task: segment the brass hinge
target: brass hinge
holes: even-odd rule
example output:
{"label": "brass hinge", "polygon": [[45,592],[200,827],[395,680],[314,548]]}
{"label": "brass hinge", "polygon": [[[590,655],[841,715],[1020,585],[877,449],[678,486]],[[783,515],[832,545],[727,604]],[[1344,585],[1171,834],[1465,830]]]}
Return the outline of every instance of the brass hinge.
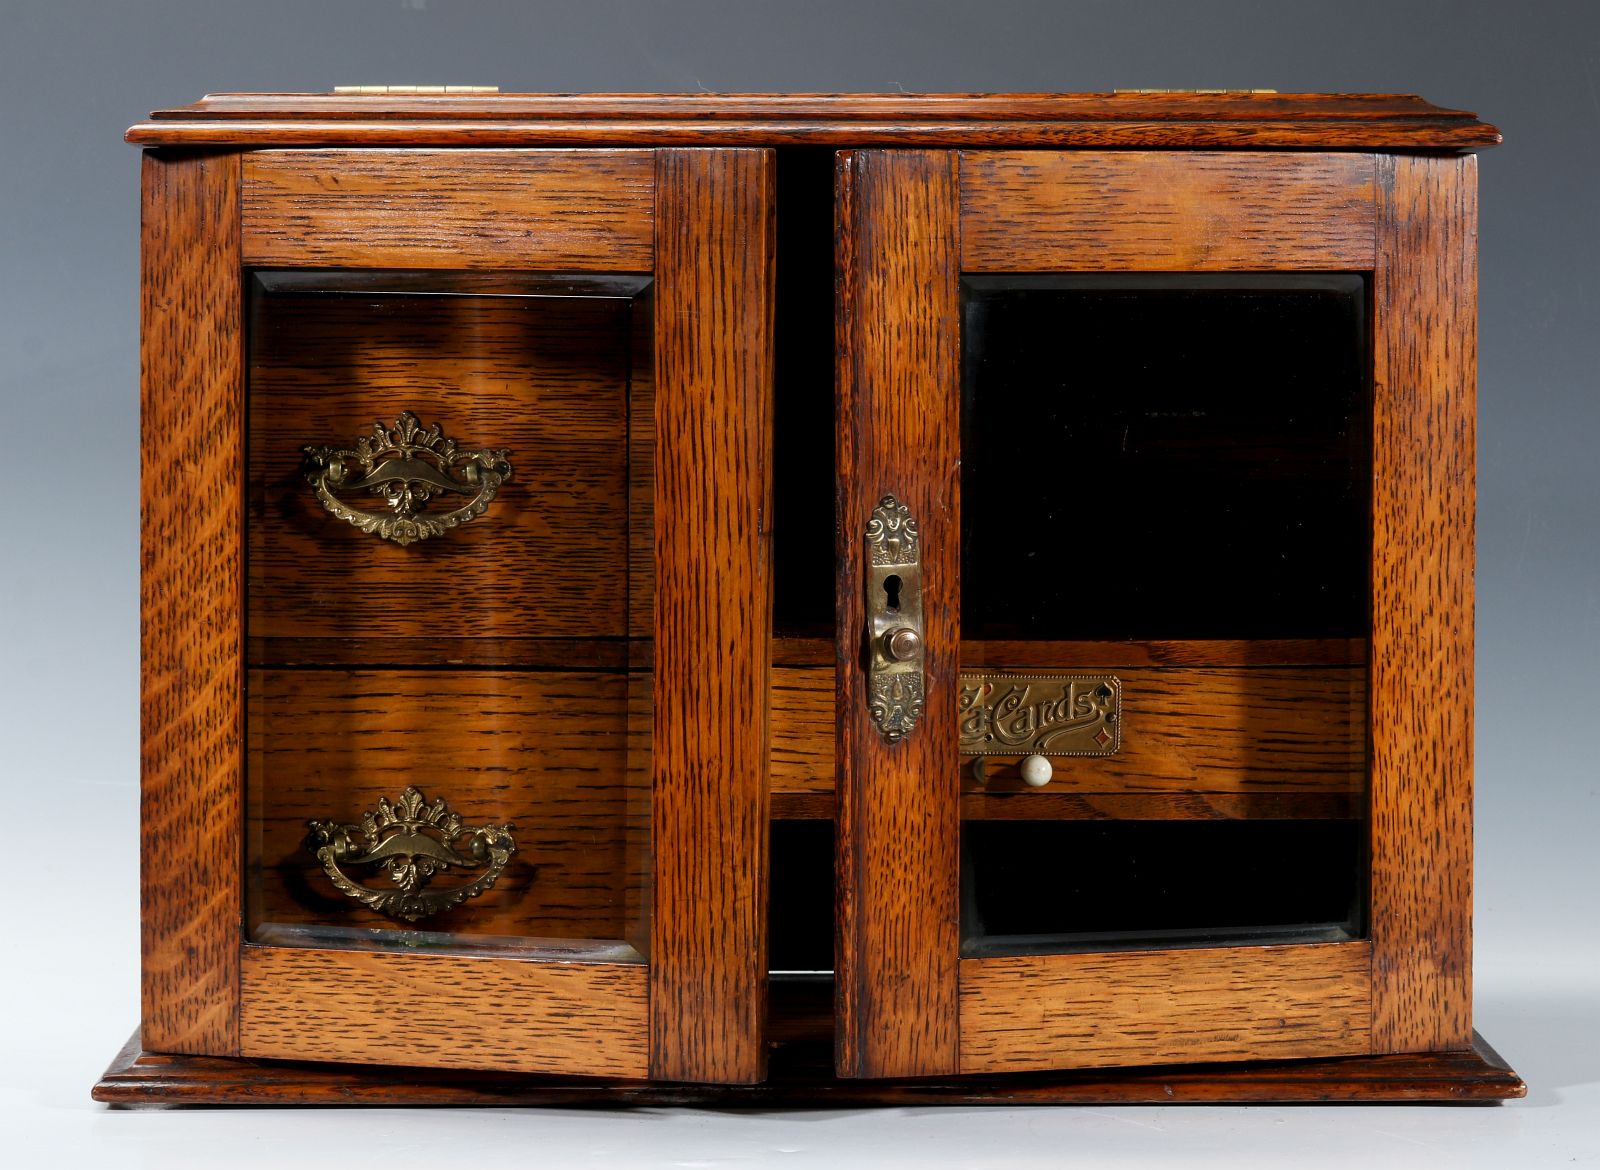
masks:
{"label": "brass hinge", "polygon": [[1239,89],[1235,88],[1146,88],[1120,89],[1112,90],[1114,95],[1123,95],[1132,94],[1139,95],[1162,94],[1208,95],[1257,94],[1275,94],[1280,92],[1276,89],[1260,88]]}
{"label": "brass hinge", "polygon": [[380,95],[399,96],[422,95],[473,95],[496,94],[500,93],[499,86],[432,85],[386,86],[355,85],[351,86],[335,86],[331,92],[335,95]]}

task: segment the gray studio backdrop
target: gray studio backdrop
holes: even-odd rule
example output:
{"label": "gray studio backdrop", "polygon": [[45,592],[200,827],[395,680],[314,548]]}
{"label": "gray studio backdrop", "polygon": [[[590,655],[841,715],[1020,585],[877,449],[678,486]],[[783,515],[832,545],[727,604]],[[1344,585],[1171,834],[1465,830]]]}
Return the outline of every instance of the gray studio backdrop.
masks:
{"label": "gray studio backdrop", "polygon": [[[106,1012],[127,1024],[136,1017],[134,919],[137,747],[137,154],[119,135],[149,110],[225,90],[323,90],[337,83],[480,83],[512,90],[1049,91],[1141,86],[1273,87],[1285,91],[1405,91],[1478,112],[1501,127],[1509,142],[1481,157],[1481,249],[1477,912],[1481,987],[1518,985],[1495,971],[1593,978],[1600,954],[1596,755],[1600,753],[1600,471],[1593,453],[1600,438],[1600,231],[1600,4],[1423,0],[1144,2],[1137,0],[875,2],[390,0],[0,0],[0,619],[0,788],[11,805],[66,833],[61,861],[32,834],[24,883],[94,895],[77,920],[96,945]],[[1515,1036],[1492,1036],[1515,1057]]]}

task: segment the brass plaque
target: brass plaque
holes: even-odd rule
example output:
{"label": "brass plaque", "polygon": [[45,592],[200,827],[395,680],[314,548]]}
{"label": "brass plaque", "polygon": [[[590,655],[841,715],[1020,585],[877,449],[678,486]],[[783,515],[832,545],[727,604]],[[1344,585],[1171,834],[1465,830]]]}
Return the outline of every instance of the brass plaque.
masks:
{"label": "brass plaque", "polygon": [[962,674],[958,681],[959,753],[969,756],[1014,755],[1099,756],[1115,754],[1121,746],[1120,680],[1110,675],[1056,675],[993,673]]}

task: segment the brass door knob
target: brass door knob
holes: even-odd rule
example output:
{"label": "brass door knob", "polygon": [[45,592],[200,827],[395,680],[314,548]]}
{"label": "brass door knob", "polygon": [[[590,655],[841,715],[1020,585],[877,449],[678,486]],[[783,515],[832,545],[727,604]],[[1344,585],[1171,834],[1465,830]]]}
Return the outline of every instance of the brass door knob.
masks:
{"label": "brass door knob", "polygon": [[922,647],[921,637],[913,628],[901,627],[884,636],[885,654],[891,659],[898,662],[908,661],[920,654]]}

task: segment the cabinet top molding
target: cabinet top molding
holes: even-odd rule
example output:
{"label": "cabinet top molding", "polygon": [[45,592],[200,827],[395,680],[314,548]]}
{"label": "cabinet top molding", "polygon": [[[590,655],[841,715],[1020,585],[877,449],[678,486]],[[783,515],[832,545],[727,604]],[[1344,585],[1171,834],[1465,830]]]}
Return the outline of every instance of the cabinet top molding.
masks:
{"label": "cabinet top molding", "polygon": [[1502,135],[1472,113],[1439,107],[1411,94],[1284,94],[1261,92],[1128,92],[1069,94],[552,94],[426,93],[214,94],[190,105],[158,111],[128,130],[126,140],[145,146],[341,146],[714,145],[945,146],[1468,151],[1498,144]]}

